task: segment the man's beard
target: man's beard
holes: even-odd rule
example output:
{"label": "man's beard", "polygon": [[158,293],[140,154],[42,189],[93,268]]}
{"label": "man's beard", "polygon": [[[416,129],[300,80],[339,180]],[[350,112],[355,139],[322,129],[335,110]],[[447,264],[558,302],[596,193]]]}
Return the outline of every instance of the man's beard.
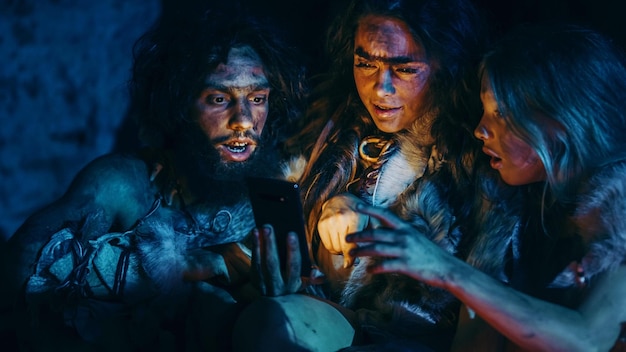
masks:
{"label": "man's beard", "polygon": [[[244,182],[247,176],[266,177],[277,177],[279,172],[279,152],[273,143],[247,135],[251,139],[255,140],[257,144],[255,151],[246,161],[237,162],[233,161],[224,161],[220,153],[215,147],[219,142],[209,141],[204,133],[198,128],[183,135],[183,141],[179,146],[178,158],[181,162],[181,167],[185,169],[185,173],[195,181],[203,184],[212,197],[218,197],[226,203],[229,199],[235,201],[247,196],[247,188]],[[221,138],[219,140],[226,140],[232,137]]]}

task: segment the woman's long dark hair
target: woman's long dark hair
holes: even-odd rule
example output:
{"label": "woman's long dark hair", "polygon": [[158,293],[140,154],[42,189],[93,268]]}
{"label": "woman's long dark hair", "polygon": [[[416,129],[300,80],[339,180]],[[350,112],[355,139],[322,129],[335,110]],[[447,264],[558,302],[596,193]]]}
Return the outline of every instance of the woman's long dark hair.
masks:
{"label": "woman's long dark hair", "polygon": [[315,231],[323,203],[333,195],[345,191],[346,184],[353,178],[357,168],[358,156],[357,148],[361,138],[377,130],[359,98],[353,76],[353,48],[356,31],[360,19],[370,14],[397,18],[407,23],[416,41],[423,44],[429,61],[436,67],[429,78],[427,95],[423,111],[437,111],[437,116],[431,132],[439,149],[452,159],[459,157],[466,141],[473,140],[471,132],[480,117],[479,84],[475,73],[482,53],[484,38],[479,14],[470,1],[461,0],[355,0],[337,17],[328,30],[326,54],[329,60],[329,71],[324,75],[315,79],[320,81],[312,93],[307,118],[308,124],[296,139],[299,146],[310,159],[301,181],[304,197],[304,209],[308,219],[309,235]]}

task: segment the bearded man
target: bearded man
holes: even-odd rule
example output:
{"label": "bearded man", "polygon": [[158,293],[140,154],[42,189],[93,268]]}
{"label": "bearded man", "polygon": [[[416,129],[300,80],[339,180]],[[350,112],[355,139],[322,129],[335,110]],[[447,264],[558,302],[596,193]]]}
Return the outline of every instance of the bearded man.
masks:
{"label": "bearded man", "polygon": [[135,43],[131,90],[131,115],[137,118],[144,147],[136,153],[107,155],[96,159],[79,172],[66,193],[58,200],[30,217],[9,240],[3,254],[3,284],[7,288],[3,303],[12,305],[9,319],[22,346],[30,350],[145,349],[226,350],[231,340],[220,335],[227,330],[240,305],[255,295],[247,286],[251,251],[243,244],[255,225],[244,180],[248,175],[294,179],[287,156],[282,150],[282,143],[292,131],[302,108],[304,92],[304,71],[293,51],[268,27],[240,13],[236,16],[212,9],[194,18],[164,17]]}

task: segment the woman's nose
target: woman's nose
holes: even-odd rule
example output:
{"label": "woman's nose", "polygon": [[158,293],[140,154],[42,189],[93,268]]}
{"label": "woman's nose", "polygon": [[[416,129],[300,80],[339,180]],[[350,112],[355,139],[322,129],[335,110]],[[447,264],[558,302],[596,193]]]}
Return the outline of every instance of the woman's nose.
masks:
{"label": "woman's nose", "polygon": [[474,136],[478,139],[483,140],[487,140],[489,137],[489,133],[487,128],[482,118],[481,118],[480,122],[474,130]]}
{"label": "woman's nose", "polygon": [[390,68],[382,68],[378,74],[378,78],[376,88],[377,94],[382,97],[384,96],[391,95],[395,93],[395,89],[393,83],[392,73]]}

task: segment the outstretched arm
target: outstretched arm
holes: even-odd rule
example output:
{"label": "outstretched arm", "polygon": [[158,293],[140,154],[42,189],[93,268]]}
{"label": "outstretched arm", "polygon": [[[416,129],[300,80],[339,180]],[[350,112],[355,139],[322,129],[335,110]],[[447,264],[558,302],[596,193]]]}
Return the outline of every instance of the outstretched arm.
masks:
{"label": "outstretched arm", "polygon": [[576,310],[549,303],[524,294],[509,287],[442,250],[411,226],[387,210],[364,205],[357,209],[381,221],[382,227],[365,231],[348,236],[348,241],[365,244],[352,252],[357,256],[375,256],[386,257],[379,264],[368,269],[373,273],[400,272],[432,285],[447,289],[503,335],[522,347],[534,350],[590,351],[610,349],[619,335],[620,323],[626,320],[626,265],[598,277],[583,304]]}

